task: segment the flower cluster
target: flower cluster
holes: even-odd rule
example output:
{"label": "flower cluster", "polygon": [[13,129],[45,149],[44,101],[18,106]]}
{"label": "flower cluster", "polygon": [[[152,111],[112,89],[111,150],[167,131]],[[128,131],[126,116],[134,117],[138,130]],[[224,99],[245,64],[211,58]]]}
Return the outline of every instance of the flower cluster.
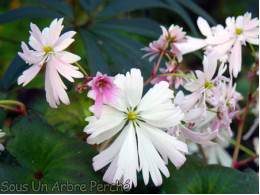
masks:
{"label": "flower cluster", "polygon": [[[76,89],[80,94],[84,90],[88,90],[87,96],[95,102],[89,109],[95,115],[86,117],[88,124],[83,131],[88,134],[87,143],[93,145],[99,149],[100,153],[92,159],[95,172],[107,166],[103,180],[109,183],[115,183],[119,181],[123,183],[130,182],[130,186],[137,186],[137,172],[142,172],[144,182],[147,186],[150,176],[155,186],[161,185],[163,181],[161,173],[167,177],[171,176],[167,167],[169,160],[178,169],[185,163],[186,159],[185,155],[193,152],[187,148],[190,143],[203,145],[206,155],[212,157],[209,162],[214,163],[219,161],[226,166],[230,166],[231,160],[223,148],[229,144],[228,140],[233,134],[230,126],[234,118],[238,119],[241,111],[238,102],[243,99],[242,95],[236,91],[236,85],[233,81],[233,76],[237,77],[241,69],[241,45],[249,44],[258,44],[258,19],[251,19],[251,14],[247,13],[236,18],[227,18],[225,27],[219,24],[211,28],[204,18],[199,17],[197,22],[201,33],[207,38],[201,39],[188,36],[181,27],[172,24],[168,30],[161,25],[162,34],[158,39],[141,50],[148,52],[144,57],[149,56],[150,61],[160,57],[149,80],[145,82],[140,70],[134,68],[125,74],[118,74],[113,77],[99,72],[95,75],[89,76],[83,71],[86,77],[84,81],[77,85]],[[64,50],[73,42],[74,31],[69,31],[60,36],[63,19],[54,19],[50,26],[40,31],[36,25],[31,24],[29,45],[34,49],[30,50],[26,44],[22,43],[23,53],[18,53],[31,67],[18,78],[18,84],[26,85],[36,76],[43,66],[46,66],[45,83],[46,99],[52,108],[57,108],[61,101],[65,104],[69,104],[69,99],[66,93],[66,88],[59,75],[60,74],[68,80],[74,82],[74,78],[83,78],[83,74],[72,64],[78,61],[80,57]],[[199,69],[194,71],[186,68],[181,64],[184,54],[195,51],[201,48],[205,49],[202,64],[203,70]],[[143,94],[144,87],[149,83],[153,85],[144,96]],[[158,69],[164,56],[166,60],[166,67]],[[230,76],[226,76],[227,63],[229,63],[229,70]],[[163,74],[157,75],[158,70]],[[221,155],[226,159],[219,159]],[[81,65],[76,64],[82,70]]]}

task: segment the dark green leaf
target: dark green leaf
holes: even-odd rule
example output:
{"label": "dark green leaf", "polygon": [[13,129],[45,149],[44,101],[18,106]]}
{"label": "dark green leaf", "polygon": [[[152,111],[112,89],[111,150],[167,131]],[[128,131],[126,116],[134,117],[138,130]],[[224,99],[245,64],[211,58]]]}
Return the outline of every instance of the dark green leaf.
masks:
{"label": "dark green leaf", "polygon": [[84,31],[80,31],[81,35],[82,35],[84,44],[85,46],[88,63],[89,66],[91,70],[91,74],[96,74],[97,71],[101,71],[100,72],[109,74],[109,70],[108,65],[99,48],[98,43],[96,43],[92,37],[91,33],[86,32]]}
{"label": "dark green leaf", "polygon": [[54,9],[58,11],[71,17],[73,17],[73,15],[72,11],[69,6],[69,5],[64,2],[60,0],[22,0],[25,1],[29,1],[38,3]]}
{"label": "dark green leaf", "polygon": [[[101,184],[101,177],[96,173],[94,171],[92,167],[92,157],[96,154],[96,150],[79,139],[69,137],[63,133],[59,132],[53,127],[40,115],[34,112],[29,112],[29,117],[21,116],[14,120],[11,125],[11,131],[13,138],[7,143],[7,150],[16,157],[21,166],[22,167],[12,167],[5,165],[0,165],[0,182],[6,181],[16,183],[28,183],[29,189],[33,182],[40,182],[48,185],[47,192],[52,193],[58,192],[57,187],[53,192],[52,189],[56,182],[59,182],[59,184],[68,182],[74,184],[85,184],[88,188],[92,180],[93,181]],[[79,189],[72,192],[81,192]],[[67,192],[66,188],[61,192]],[[90,193],[90,187],[86,192]],[[46,192],[45,189],[38,192]],[[93,192],[97,192],[95,188]]]}
{"label": "dark green leaf", "polygon": [[169,179],[164,179],[163,185],[161,187],[161,193],[169,193],[192,194],[227,194],[258,193],[259,183],[258,175],[254,171],[250,170],[244,171],[246,172],[241,172],[235,169],[216,165],[207,165],[200,159],[198,157],[188,156],[187,160],[183,167],[178,170],[171,164],[169,167],[170,173],[171,175]]}
{"label": "dark green leaf", "polygon": [[158,0],[147,0],[143,1],[131,0],[133,1],[125,0],[116,0],[108,5],[102,10],[98,13],[96,18],[101,18],[113,16],[124,13],[139,9],[154,7],[166,7],[168,6],[164,3]]}
{"label": "dark green leaf", "polygon": [[0,24],[1,24],[12,21],[27,18],[50,18],[59,17],[57,18],[63,17],[63,15],[55,11],[51,10],[47,8],[40,7],[34,6],[26,6],[28,7],[23,7],[13,10],[7,12],[0,15]]}
{"label": "dark green leaf", "polygon": [[91,14],[96,11],[97,8],[105,2],[108,0],[80,0],[80,2],[85,10],[88,14]]}
{"label": "dark green leaf", "polygon": [[99,30],[94,32],[103,39],[111,42],[119,47],[124,51],[125,51],[128,56],[135,62],[134,66],[139,68],[143,71],[149,74],[151,72],[152,68],[153,67],[151,63],[149,63],[147,59],[142,59],[143,53],[140,49],[144,47],[146,47],[145,46],[138,42],[125,36],[115,32],[107,30],[102,30],[104,31]]}
{"label": "dark green leaf", "polygon": [[25,69],[29,67],[17,54],[16,56],[13,60],[9,66],[2,79],[0,84],[0,88],[8,89],[17,79],[19,75],[20,76]]}
{"label": "dark green leaf", "polygon": [[214,25],[216,25],[216,23],[214,19],[203,9],[199,6],[192,0],[177,0],[177,1],[191,11],[195,13],[199,16],[201,16],[205,18],[207,20]]}
{"label": "dark green leaf", "polygon": [[95,24],[95,26],[110,29],[122,30],[139,34],[144,35],[155,38],[157,38],[159,37],[161,33],[160,24],[150,19],[146,18],[135,18],[131,19],[114,19],[105,21]]}

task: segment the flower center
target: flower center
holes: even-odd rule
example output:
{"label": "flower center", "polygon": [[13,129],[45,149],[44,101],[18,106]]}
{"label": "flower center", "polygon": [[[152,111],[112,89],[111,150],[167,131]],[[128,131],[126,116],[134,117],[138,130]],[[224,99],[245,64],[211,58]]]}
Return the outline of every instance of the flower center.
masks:
{"label": "flower center", "polygon": [[210,82],[206,82],[205,84],[205,88],[209,88],[209,89],[213,87],[213,86]]}
{"label": "flower center", "polygon": [[230,107],[228,106],[232,105],[228,102],[226,104],[226,106]]}
{"label": "flower center", "polygon": [[49,46],[45,46],[43,49],[46,54],[53,51],[53,49]]}
{"label": "flower center", "polygon": [[242,29],[240,28],[236,28],[236,34],[239,35],[242,33]]}
{"label": "flower center", "polygon": [[133,120],[137,119],[137,114],[134,112],[129,112],[128,114],[128,118],[129,120]]}
{"label": "flower center", "polygon": [[104,79],[100,79],[102,80],[99,80],[98,85],[100,87],[104,87],[102,86],[106,85],[106,81]]}

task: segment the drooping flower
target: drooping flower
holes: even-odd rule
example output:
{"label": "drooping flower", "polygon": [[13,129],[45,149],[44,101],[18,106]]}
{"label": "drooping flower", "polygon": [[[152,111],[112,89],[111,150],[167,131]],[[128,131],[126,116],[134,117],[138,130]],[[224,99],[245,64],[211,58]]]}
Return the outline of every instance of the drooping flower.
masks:
{"label": "drooping flower", "polygon": [[74,31],[67,32],[60,36],[63,27],[62,23],[64,18],[58,19],[60,20],[54,19],[49,27],[44,28],[42,32],[39,29],[35,24],[31,23],[31,29],[30,33],[29,44],[34,50],[30,50],[26,44],[22,41],[22,47],[23,53],[18,52],[19,56],[27,63],[32,66],[24,72],[18,79],[18,85],[23,84],[23,86],[27,85],[39,72],[46,63],[45,84],[46,98],[48,102],[52,108],[57,108],[57,104],[59,105],[61,100],[67,106],[70,102],[68,96],[65,90],[67,89],[59,75],[60,74],[71,82],[75,82],[73,78],[82,78],[83,74],[79,72],[77,67],[70,64],[77,62],[76,61],[80,60],[80,57],[67,51],[62,51],[65,49],[75,40],[71,38],[77,33]]}
{"label": "drooping flower", "polygon": [[[6,134],[3,132],[2,131],[0,128],[0,138],[5,136]],[[0,151],[3,151],[4,150],[4,146],[0,143]]]}
{"label": "drooping flower", "polygon": [[99,72],[97,72],[96,77],[95,77],[87,84],[93,89],[89,91],[88,96],[91,98],[95,99],[95,101],[94,112],[97,119],[99,119],[102,112],[103,105],[104,99],[105,99],[107,103],[117,104],[116,103],[116,99],[120,94],[119,87],[118,89],[114,83],[113,84],[114,78],[112,77],[110,77],[105,74],[106,75],[103,75]]}
{"label": "drooping flower", "polygon": [[[225,37],[226,36],[222,36],[223,40],[227,40],[226,41],[218,43],[211,47],[212,48],[207,49],[207,54],[209,57],[213,57],[219,59],[225,55],[229,54],[230,52],[229,63],[229,70],[230,74],[233,74],[235,78],[241,70],[242,60],[242,53],[241,49],[242,45],[246,45],[246,42],[257,45],[259,44],[259,21],[257,18],[251,19],[251,13],[245,13],[244,16],[239,16],[235,19],[234,17],[228,17],[226,20],[226,31],[230,34]],[[218,38],[221,39],[221,37]],[[228,38],[228,40],[225,39]]]}
{"label": "drooping flower", "polygon": [[160,171],[167,177],[169,177],[169,172],[166,166],[169,158],[174,165],[178,168],[182,166],[186,159],[183,153],[187,153],[187,145],[179,140],[175,137],[171,136],[164,131],[168,128],[178,125],[184,116],[180,109],[172,103],[173,91],[168,88],[168,83],[163,81],[157,84],[145,94],[142,99],[143,87],[143,78],[139,69],[133,69],[125,75],[118,74],[114,82],[123,94],[117,98],[117,104],[111,103],[103,106],[103,110],[99,120],[92,116],[85,119],[90,123],[83,129],[86,133],[91,134],[86,141],[90,144],[99,144],[118,134],[118,135],[112,144],[93,159],[93,166],[96,171],[110,164],[103,178],[103,180],[109,183],[113,183],[117,180],[124,183],[129,179],[131,184],[137,185],[137,176],[136,171],[142,171],[144,183],[148,185],[150,175],[155,185],[158,186],[162,184],[162,177]]}
{"label": "drooping flower", "polygon": [[171,25],[168,30],[163,26],[161,26],[162,31],[162,35],[159,38],[159,39],[149,44],[149,46],[141,49],[150,53],[144,55],[143,57],[145,57],[151,55],[151,56],[149,59],[149,61],[151,61],[162,52],[170,47],[170,52],[172,55],[176,55],[177,58],[180,63],[182,60],[182,54],[181,50],[175,45],[185,42],[186,42],[185,36],[186,34],[186,32],[182,31],[183,29],[176,25]]}
{"label": "drooping flower", "polygon": [[226,149],[229,145],[229,141],[225,139],[223,140],[217,140],[218,145],[214,146],[205,146],[203,147],[208,160],[208,164],[219,164],[226,167],[231,167],[232,162],[232,158],[228,152],[227,153]]}
{"label": "drooping flower", "polygon": [[149,42],[149,47],[142,48],[141,50],[143,50],[149,52],[142,57],[143,58],[149,56],[150,56],[149,60],[150,62],[159,55],[160,55],[160,54],[163,50],[167,42],[168,41],[165,41],[161,36],[159,39],[150,43]]}

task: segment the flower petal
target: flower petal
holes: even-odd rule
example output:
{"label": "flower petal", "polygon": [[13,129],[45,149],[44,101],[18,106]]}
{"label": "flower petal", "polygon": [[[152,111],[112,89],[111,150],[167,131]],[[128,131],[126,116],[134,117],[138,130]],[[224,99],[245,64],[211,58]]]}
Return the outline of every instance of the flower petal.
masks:
{"label": "flower petal", "polygon": [[23,82],[23,86],[27,85],[39,72],[41,69],[42,65],[40,64],[35,64],[33,65],[29,68],[30,69],[25,70],[22,74],[18,79],[18,85],[21,85]]}
{"label": "flower petal", "polygon": [[139,69],[132,68],[130,72],[127,72],[126,77],[126,84],[127,92],[126,90],[127,99],[129,103],[132,108],[135,108],[140,101],[142,96],[143,88],[143,78]]}
{"label": "flower petal", "polygon": [[242,57],[241,48],[241,43],[239,39],[237,39],[232,49],[230,59],[229,71],[231,75],[233,72],[233,74],[235,78],[239,75],[238,74],[241,70]]}

